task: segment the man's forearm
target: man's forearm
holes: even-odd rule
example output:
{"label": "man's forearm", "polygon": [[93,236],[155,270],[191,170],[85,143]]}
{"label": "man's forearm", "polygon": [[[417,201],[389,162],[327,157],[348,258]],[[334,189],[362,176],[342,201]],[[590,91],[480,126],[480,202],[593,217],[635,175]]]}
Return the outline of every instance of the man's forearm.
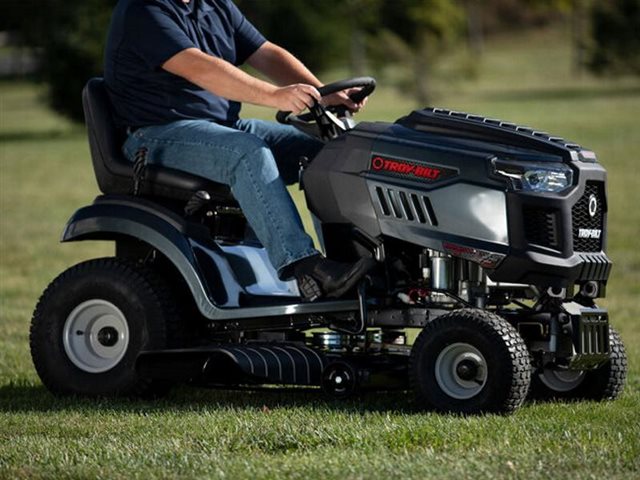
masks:
{"label": "man's forearm", "polygon": [[268,77],[279,85],[288,85],[296,83],[303,83],[318,87],[323,85],[317,77],[298,59],[286,50],[270,42],[265,42],[247,61],[248,64]]}
{"label": "man's forearm", "polygon": [[276,107],[272,100],[273,94],[278,87],[254,77],[244,72],[233,65],[221,59],[206,54],[195,48],[191,48],[183,51],[168,60],[163,66],[165,70],[180,76],[201,87],[217,95],[234,101],[245,102],[272,107]]}
{"label": "man's forearm", "polygon": [[[310,85],[317,88],[324,85],[305,65],[294,56],[286,50],[270,42],[265,42],[246,62],[268,77],[279,85],[287,85],[299,83]],[[363,102],[356,104],[350,99],[347,92],[337,92],[333,94],[325,97],[321,100],[324,105],[344,105],[351,111],[356,112],[360,110],[364,104]]]}
{"label": "man's forearm", "polygon": [[194,84],[219,96],[230,100],[255,104],[279,109],[285,111],[299,112],[313,105],[314,101],[320,101],[320,96],[315,87],[303,82],[284,87],[278,87],[268,82],[261,80],[246,73],[226,61],[207,54],[195,48],[188,48],[171,57],[161,67],[169,72],[184,78]]}

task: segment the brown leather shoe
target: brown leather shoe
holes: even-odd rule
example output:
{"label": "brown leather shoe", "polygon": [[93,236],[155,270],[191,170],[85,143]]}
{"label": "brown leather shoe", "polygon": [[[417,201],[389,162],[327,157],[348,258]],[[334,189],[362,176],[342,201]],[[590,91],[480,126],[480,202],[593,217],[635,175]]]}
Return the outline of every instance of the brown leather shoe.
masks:
{"label": "brown leather shoe", "polygon": [[337,262],[326,258],[320,255],[316,255],[301,260],[294,266],[294,274],[302,297],[307,301],[313,301],[324,296],[331,298],[336,298],[340,297],[353,288],[358,282],[376,263],[373,258],[363,258],[352,264]]}

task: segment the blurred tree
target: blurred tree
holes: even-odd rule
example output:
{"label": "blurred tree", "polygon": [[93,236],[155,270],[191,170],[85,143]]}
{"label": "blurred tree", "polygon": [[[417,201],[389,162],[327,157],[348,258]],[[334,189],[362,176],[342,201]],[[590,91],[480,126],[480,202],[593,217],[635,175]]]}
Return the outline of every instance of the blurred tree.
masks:
{"label": "blurred tree", "polygon": [[481,56],[484,50],[484,38],[482,9],[483,5],[481,0],[462,0],[462,4],[465,10],[466,18],[466,33],[469,50],[476,57]]}
{"label": "blurred tree", "polygon": [[[343,66],[348,63],[352,75],[363,75],[367,68],[367,36],[374,32],[379,25],[381,0],[235,0],[237,5],[268,39],[288,49],[307,64],[314,72]],[[285,21],[287,28],[282,28]]]}
{"label": "blurred tree", "polygon": [[483,53],[486,34],[517,29],[528,26],[543,24],[549,22],[557,11],[566,11],[572,2],[579,2],[583,0],[456,0],[464,9],[466,20],[466,36],[468,49],[476,61]]}
{"label": "blurred tree", "polygon": [[[49,99],[53,108],[79,121],[84,118],[79,94],[88,79],[103,72],[103,49],[114,0],[84,0],[73,8],[60,6],[56,16],[45,28],[48,40],[43,46],[43,76],[49,87]],[[69,3],[63,0],[59,3]]]}
{"label": "blurred tree", "polygon": [[463,29],[464,21],[464,14],[459,5],[453,0],[397,0],[393,2],[384,2],[381,9],[381,26],[386,30],[382,36],[382,41],[378,43],[378,48],[382,49],[390,58],[413,66],[413,91],[418,102],[427,105],[431,98],[430,84],[431,70],[438,59],[446,50],[452,42],[458,39]]}
{"label": "blurred tree", "polygon": [[22,2],[18,0],[4,0],[1,6],[0,15],[0,31],[15,31],[20,30],[22,23],[20,19],[25,9],[29,10],[29,4],[35,3],[31,0],[26,0]]}
{"label": "blurred tree", "polygon": [[593,46],[589,54],[588,67],[596,73],[611,73],[615,74],[630,73],[640,75],[640,0],[604,0],[594,4],[591,14]]}
{"label": "blurred tree", "polygon": [[344,13],[353,1],[325,0],[307,0],[303,1],[281,0],[234,0],[242,11],[269,40],[289,50],[314,71],[320,71],[332,66],[337,62],[346,62],[349,55],[349,44],[350,20]]}
{"label": "blurred tree", "polygon": [[458,0],[464,3],[473,4],[477,4],[477,15],[481,18],[483,31],[485,33],[491,34],[499,32],[518,30],[524,27],[544,25],[550,22],[557,16],[555,13],[556,7],[562,3],[570,2],[572,0]]}
{"label": "blurred tree", "polygon": [[589,17],[588,13],[593,0],[459,0],[465,8],[467,19],[467,37],[470,50],[476,58],[482,53],[485,34],[547,24],[570,16],[572,45],[572,66],[575,73],[580,74],[584,69],[586,62],[586,51],[590,39],[589,32]]}
{"label": "blurred tree", "polygon": [[23,41],[34,47],[40,62],[40,77],[48,86],[47,98],[50,105],[59,112],[80,122],[83,118],[80,93],[88,78],[100,74],[103,69],[102,64],[104,41],[112,9],[117,0],[84,0],[78,3],[65,0],[2,0],[7,13],[6,20],[10,27],[19,30]]}
{"label": "blurred tree", "polygon": [[572,67],[574,72],[578,75],[582,74],[586,63],[586,56],[587,46],[589,42],[588,13],[593,0],[526,0],[531,4],[538,9],[553,12],[553,11],[568,14],[570,15],[571,29],[572,61]]}
{"label": "blurred tree", "polygon": [[570,0],[571,20],[572,44],[572,66],[574,71],[577,75],[581,75],[584,71],[587,62],[586,58],[588,46],[590,39],[589,22],[588,13],[591,6],[592,0]]}
{"label": "blurred tree", "polygon": [[368,73],[367,35],[375,35],[375,34],[380,25],[380,16],[383,0],[346,0],[341,2],[337,2],[340,16],[343,16],[349,19],[350,51],[349,62],[351,75],[356,76],[362,76]]}

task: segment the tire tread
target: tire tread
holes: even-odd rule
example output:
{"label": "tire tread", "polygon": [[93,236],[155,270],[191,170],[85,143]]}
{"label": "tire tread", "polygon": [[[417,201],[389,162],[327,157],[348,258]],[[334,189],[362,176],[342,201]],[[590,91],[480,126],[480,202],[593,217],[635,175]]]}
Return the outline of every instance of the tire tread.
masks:
{"label": "tire tread", "polygon": [[[76,392],[56,380],[46,364],[51,360],[45,357],[39,346],[43,340],[42,336],[49,336],[52,327],[47,320],[46,313],[53,298],[64,291],[64,286],[75,279],[84,277],[98,271],[110,275],[116,275],[119,281],[138,292],[140,296],[157,303],[163,313],[161,321],[147,322],[150,337],[164,339],[165,343],[168,335],[180,322],[175,303],[172,299],[171,292],[161,279],[150,269],[139,263],[114,257],[106,257],[84,261],[71,267],[62,273],[51,282],[40,297],[34,311],[29,334],[31,354],[36,371],[44,384],[52,393],[62,395],[76,394]],[[134,384],[121,391],[112,392],[117,396],[155,396],[163,393],[168,389],[165,384],[146,378],[139,378]]]}
{"label": "tire tread", "polygon": [[[454,322],[470,324],[502,342],[507,348],[508,356],[511,361],[511,379],[509,389],[500,404],[488,406],[477,411],[463,412],[464,413],[480,413],[484,412],[511,413],[521,406],[525,399],[529,389],[531,374],[531,370],[528,350],[523,340],[514,327],[501,317],[489,311],[472,308],[463,308],[438,317],[428,324],[419,335],[414,344],[409,362],[410,381],[411,387],[417,394],[418,401],[433,406],[431,402],[421,390],[417,373],[417,352],[422,351],[432,332]],[[444,410],[437,407],[435,409]]]}

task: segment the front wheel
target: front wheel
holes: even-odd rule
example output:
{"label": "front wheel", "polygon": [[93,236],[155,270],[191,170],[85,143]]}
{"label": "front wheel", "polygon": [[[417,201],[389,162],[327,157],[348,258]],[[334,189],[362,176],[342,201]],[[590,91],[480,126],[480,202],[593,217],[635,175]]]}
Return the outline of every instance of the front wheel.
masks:
{"label": "front wheel", "polygon": [[473,414],[486,412],[509,413],[518,408],[526,398],[530,380],[530,365],[526,345],[515,329],[504,319],[490,312],[477,309],[460,309],[437,318],[426,325],[413,346],[410,359],[410,380],[420,403],[427,407],[443,412]]}
{"label": "front wheel", "polygon": [[105,258],[84,262],[69,269],[56,278],[44,292],[34,312],[30,335],[31,354],[37,372],[45,386],[55,394],[74,394],[90,396],[145,396],[163,393],[167,385],[139,376],[135,368],[136,357],[142,350],[166,348],[168,330],[179,321],[170,293],[152,271],[140,265],[115,258]]}

